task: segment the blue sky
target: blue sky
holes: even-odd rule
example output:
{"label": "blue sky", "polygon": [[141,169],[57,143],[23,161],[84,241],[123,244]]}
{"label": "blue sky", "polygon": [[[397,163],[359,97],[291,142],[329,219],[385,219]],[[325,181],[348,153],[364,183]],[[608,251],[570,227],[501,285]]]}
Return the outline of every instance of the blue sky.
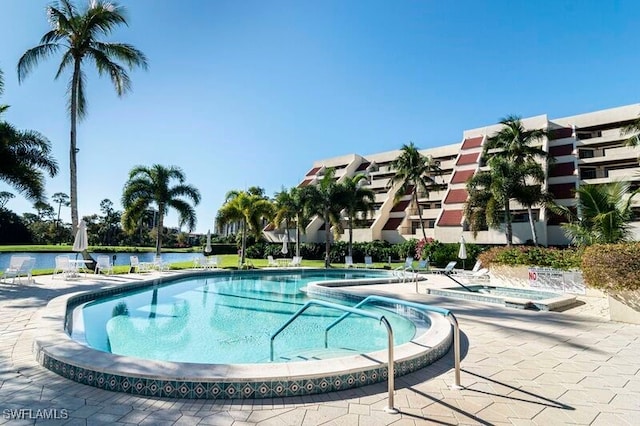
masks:
{"label": "blue sky", "polygon": [[[150,70],[130,72],[134,91],[119,99],[108,78],[99,78],[90,63],[86,65],[88,114],[78,131],[79,215],[98,213],[100,200],[108,197],[121,210],[120,197],[130,169],[136,165],[175,165],[183,168],[188,181],[202,192],[196,231],[203,232],[210,228],[227,191],[261,185],[269,195],[298,184],[315,160],[355,153],[363,155],[394,150],[411,141],[421,148],[461,142],[463,130],[492,124],[508,114],[561,117],[638,102],[638,56],[640,3],[633,0],[522,1],[354,1],[207,1],[125,0],[130,26],[118,30],[107,40],[131,43],[148,55]],[[69,124],[66,91],[69,75],[53,80],[60,56],[44,61],[19,86],[15,69],[19,57],[49,29],[45,14],[46,0],[0,0],[0,68],[4,71],[5,91],[0,103],[12,105],[3,118],[21,129],[38,130],[51,140],[61,173],[47,181],[48,195],[69,191]],[[34,210],[19,194],[6,207],[20,213]],[[177,213],[170,211],[167,225],[177,225]],[[17,193],[0,181],[0,189]],[[70,222],[69,208],[63,218]]]}

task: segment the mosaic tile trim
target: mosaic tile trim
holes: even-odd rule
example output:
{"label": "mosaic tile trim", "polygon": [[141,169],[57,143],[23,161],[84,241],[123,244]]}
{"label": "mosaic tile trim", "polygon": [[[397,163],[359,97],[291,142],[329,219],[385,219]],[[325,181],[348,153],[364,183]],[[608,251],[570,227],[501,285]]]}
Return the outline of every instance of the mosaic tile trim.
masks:
{"label": "mosaic tile trim", "polygon": [[[208,399],[232,399],[265,398],[297,396],[338,391],[386,381],[388,372],[387,366],[383,366],[355,373],[330,375],[319,378],[297,378],[293,380],[281,380],[253,382],[249,381],[214,382],[161,380],[109,374],[78,367],[55,359],[42,351],[37,358],[44,367],[68,379],[87,385],[107,390],[145,396],[175,398]],[[447,353],[451,344],[452,336],[427,353],[415,358],[395,363],[395,378],[420,369],[435,362]]]}
{"label": "mosaic tile trim", "polygon": [[[45,349],[38,348],[37,361],[46,368],[68,379],[84,384],[107,390],[145,396],[175,398],[208,399],[235,399],[283,397],[307,395],[344,390],[386,381],[388,373],[386,365],[372,367],[358,372],[329,374],[323,377],[305,377],[283,378],[270,381],[256,381],[231,379],[222,381],[185,381],[169,380],[111,374],[78,366],[52,357]],[[408,359],[394,362],[394,377],[402,376],[426,367],[444,356],[452,345],[453,334],[451,333],[437,345]],[[69,298],[67,305],[67,316],[75,306],[95,299],[101,296],[117,294],[131,289],[161,284],[165,280],[161,279],[126,286],[101,290],[96,292],[80,294]],[[336,287],[317,287],[319,296],[355,302],[363,297],[341,291]],[[391,307],[428,322],[428,316],[421,312],[401,305],[396,305]],[[189,276],[202,274],[195,272]],[[187,278],[186,274],[180,278]]]}

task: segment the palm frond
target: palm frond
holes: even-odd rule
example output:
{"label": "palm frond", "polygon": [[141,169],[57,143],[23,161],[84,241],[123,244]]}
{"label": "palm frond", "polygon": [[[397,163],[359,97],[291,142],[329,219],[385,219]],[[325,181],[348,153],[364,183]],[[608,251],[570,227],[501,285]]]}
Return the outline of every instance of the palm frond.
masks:
{"label": "palm frond", "polygon": [[62,45],[51,43],[46,44],[41,44],[32,48],[27,50],[21,57],[18,62],[17,68],[18,80],[21,83],[31,71],[39,62],[40,60],[45,59],[58,51]]}

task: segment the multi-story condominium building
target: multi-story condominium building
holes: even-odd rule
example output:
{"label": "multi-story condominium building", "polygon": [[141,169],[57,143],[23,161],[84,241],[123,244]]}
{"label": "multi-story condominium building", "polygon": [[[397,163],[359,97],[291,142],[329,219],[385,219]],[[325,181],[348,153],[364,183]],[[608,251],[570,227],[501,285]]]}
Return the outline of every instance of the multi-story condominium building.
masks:
{"label": "multi-story condominium building", "polygon": [[[624,141],[628,136],[621,135],[621,128],[640,117],[640,104],[626,106],[556,119],[542,115],[521,119],[525,129],[546,129],[549,136],[538,143],[549,154],[548,171],[544,186],[554,197],[557,203],[566,206],[575,206],[575,188],[585,184],[599,184],[618,180],[631,181],[633,190],[640,186],[639,148],[626,147]],[[423,155],[430,156],[439,163],[443,173],[437,179],[446,189],[419,195],[419,206],[428,237],[444,242],[458,242],[463,235],[467,241],[485,244],[505,244],[504,231],[494,229],[480,230],[475,239],[464,222],[463,209],[467,198],[466,181],[485,166],[480,164],[483,147],[488,138],[501,128],[500,123],[464,131],[460,142],[444,146],[420,150]],[[316,161],[297,186],[314,185],[328,168],[333,168],[338,182],[348,176],[363,172],[369,177],[365,184],[376,193],[374,211],[354,232],[354,241],[384,240],[395,243],[414,238],[423,238],[416,206],[412,204],[410,194],[404,195],[395,203],[397,186],[390,186],[390,179],[395,173],[391,163],[401,152],[401,150],[365,155],[354,154]],[[556,216],[542,206],[536,206],[532,211],[539,241],[542,245],[567,245],[568,241],[559,225],[566,219]],[[512,201],[514,243],[527,243],[532,237],[527,208]],[[310,242],[323,242],[325,237],[323,218],[315,217],[300,240]],[[634,200],[634,221],[632,225],[636,238],[640,238],[640,196]],[[283,230],[271,230],[264,232],[271,241],[281,240]],[[341,240],[346,240],[348,236],[346,230]]]}

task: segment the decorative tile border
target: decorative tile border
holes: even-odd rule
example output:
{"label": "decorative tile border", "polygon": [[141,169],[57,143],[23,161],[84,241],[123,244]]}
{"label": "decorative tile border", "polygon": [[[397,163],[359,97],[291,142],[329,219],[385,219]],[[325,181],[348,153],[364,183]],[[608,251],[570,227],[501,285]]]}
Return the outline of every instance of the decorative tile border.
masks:
{"label": "decorative tile border", "polygon": [[[67,314],[76,306],[105,295],[112,295],[125,291],[124,286],[92,292],[62,296],[51,301],[42,315],[38,325],[38,335],[33,346],[38,362],[48,369],[70,380],[103,389],[131,394],[156,397],[204,399],[230,399],[267,398],[305,395],[338,391],[381,382],[387,380],[386,351],[327,360],[285,364],[279,363],[268,364],[218,365],[204,366],[198,364],[159,362],[121,356],[93,350],[74,341],[65,333],[63,325],[69,318]],[[432,324],[427,332],[408,343],[394,348],[396,355],[395,376],[401,376],[425,367],[444,356],[451,346],[453,338],[449,322],[440,316],[411,310],[410,316]],[[362,298],[333,288],[326,287],[326,297],[357,301]],[[155,279],[128,286],[126,290],[167,283],[163,279]],[[185,273],[178,278],[185,278],[204,273]],[[384,280],[366,280],[372,283],[389,282]],[[395,306],[406,313],[407,308],[403,306]]]}

